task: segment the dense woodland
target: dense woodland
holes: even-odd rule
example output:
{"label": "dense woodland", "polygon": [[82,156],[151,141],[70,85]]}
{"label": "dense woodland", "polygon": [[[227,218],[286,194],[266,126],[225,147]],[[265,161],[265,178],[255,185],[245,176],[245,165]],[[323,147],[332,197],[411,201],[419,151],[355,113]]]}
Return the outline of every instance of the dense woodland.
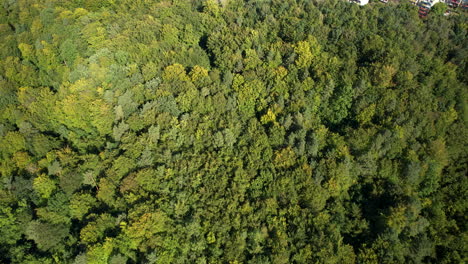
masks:
{"label": "dense woodland", "polygon": [[222,0],[171,0],[1,0],[0,17],[0,263],[247,263],[464,263],[468,260],[467,205],[467,172],[468,12],[444,17],[443,12],[431,12],[426,19],[419,19],[417,7],[405,2],[387,5],[375,2],[363,7],[338,0]]}

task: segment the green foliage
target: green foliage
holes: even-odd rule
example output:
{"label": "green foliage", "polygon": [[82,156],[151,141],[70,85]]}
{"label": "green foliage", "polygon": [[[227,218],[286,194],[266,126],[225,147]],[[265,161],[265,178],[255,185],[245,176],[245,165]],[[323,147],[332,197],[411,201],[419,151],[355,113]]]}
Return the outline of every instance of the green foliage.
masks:
{"label": "green foliage", "polygon": [[96,220],[89,222],[86,226],[81,229],[80,234],[80,238],[82,243],[89,245],[93,244],[101,240],[105,235],[105,231],[114,227],[115,227],[116,223],[115,218],[107,214],[103,214],[98,216]]}
{"label": "green foliage", "polygon": [[402,1],[386,4],[372,3],[363,7],[343,1],[277,0],[254,1],[232,0],[115,1],[25,0],[3,1],[0,11],[0,238],[0,263],[403,263],[466,263],[467,155],[468,136],[466,107],[468,38],[466,12],[458,10],[445,17],[446,4],[436,4],[426,19],[419,19],[416,7]]}
{"label": "green foliage", "polygon": [[15,214],[12,210],[11,208],[6,207],[2,207],[2,210],[0,216],[0,224],[2,227],[0,231],[1,237],[1,245],[13,245],[17,242],[16,241],[20,239],[22,234],[21,226],[17,224],[17,218]]}
{"label": "green foliage", "polygon": [[91,194],[87,193],[77,193],[75,194],[74,194],[70,201],[70,216],[74,218],[76,218],[80,220],[87,214],[92,207],[96,205],[96,200]]}
{"label": "green foliage", "polygon": [[65,226],[61,225],[46,223],[41,222],[36,220],[32,220],[29,224],[25,233],[28,239],[30,239],[34,241],[39,249],[43,251],[53,250],[62,246],[61,244],[66,236],[68,236],[68,230]]}
{"label": "green foliage", "polygon": [[439,16],[444,14],[447,10],[448,9],[446,4],[442,3],[436,3],[431,9],[431,15],[434,15]]}

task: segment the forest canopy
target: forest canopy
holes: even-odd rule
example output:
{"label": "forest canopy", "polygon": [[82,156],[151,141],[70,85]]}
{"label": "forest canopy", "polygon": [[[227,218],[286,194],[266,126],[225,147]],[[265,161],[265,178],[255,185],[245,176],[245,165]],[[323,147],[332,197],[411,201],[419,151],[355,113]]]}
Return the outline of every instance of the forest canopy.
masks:
{"label": "forest canopy", "polygon": [[418,17],[418,8],[407,1],[385,4],[375,1],[363,7],[340,0],[191,0],[2,0],[0,8],[0,263],[228,263],[232,264],[249,263],[463,263],[467,261],[467,171],[468,13],[459,11],[446,17],[442,12],[431,12],[424,20]]}

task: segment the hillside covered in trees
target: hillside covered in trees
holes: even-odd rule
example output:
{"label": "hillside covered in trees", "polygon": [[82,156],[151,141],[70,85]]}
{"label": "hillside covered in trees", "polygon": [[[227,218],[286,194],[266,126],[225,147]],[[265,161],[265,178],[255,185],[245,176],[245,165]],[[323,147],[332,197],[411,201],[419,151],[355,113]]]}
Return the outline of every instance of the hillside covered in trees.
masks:
{"label": "hillside covered in trees", "polygon": [[232,263],[331,263],[463,263],[467,261],[467,155],[468,29],[467,12],[449,16],[434,11],[424,19],[418,18],[418,8],[408,3],[388,4],[372,3],[363,7],[343,1],[285,0],[195,0],[2,0],[0,8],[0,263]]}

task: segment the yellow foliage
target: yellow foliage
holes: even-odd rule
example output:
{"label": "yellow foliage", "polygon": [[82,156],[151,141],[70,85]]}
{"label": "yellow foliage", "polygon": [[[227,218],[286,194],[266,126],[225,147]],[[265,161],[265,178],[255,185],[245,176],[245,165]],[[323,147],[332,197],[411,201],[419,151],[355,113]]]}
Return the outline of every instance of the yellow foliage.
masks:
{"label": "yellow foliage", "polygon": [[283,168],[287,168],[292,166],[293,165],[294,165],[296,158],[296,156],[294,152],[291,148],[292,147],[288,147],[281,150],[275,152],[275,157],[274,162],[276,166],[276,167]]}
{"label": "yellow foliage", "polygon": [[233,79],[233,81],[232,86],[234,91],[239,91],[244,83],[244,79],[242,75],[236,74]]}
{"label": "yellow foliage", "polygon": [[[133,248],[138,248],[142,242],[149,245],[154,246],[157,232],[158,233],[166,231],[168,221],[170,220],[165,213],[161,212],[153,212],[151,213],[146,213],[142,215],[134,222],[128,225],[128,228],[124,229],[128,237],[131,238]],[[141,250],[146,250],[142,248]]]}
{"label": "yellow foliage", "polygon": [[216,241],[216,240],[215,236],[213,232],[209,232],[207,236],[207,243],[210,244],[215,243]]}
{"label": "yellow foliage", "polygon": [[[108,67],[106,67],[107,61],[102,59],[100,59],[100,63],[105,65],[100,65],[96,63],[90,63],[89,68],[90,73],[90,77],[95,81],[103,82],[105,81],[107,76],[108,76]],[[90,87],[92,86],[88,86],[88,89],[92,88]]]}
{"label": "yellow foliage", "polygon": [[360,263],[373,264],[377,264],[379,263],[377,254],[373,251],[375,250],[369,248],[363,247],[359,252],[358,257],[362,262]]}
{"label": "yellow foliage", "polygon": [[320,50],[320,46],[318,45],[317,40],[313,37],[311,36],[310,35],[306,41],[301,41],[294,45],[294,50],[296,54],[297,52],[298,57],[296,60],[296,65],[300,68],[305,68],[309,67],[312,63],[313,59],[317,56]]}
{"label": "yellow foliage", "polygon": [[294,50],[298,55],[298,57],[296,61],[297,66],[300,68],[305,68],[309,66],[310,66],[312,59],[312,53],[311,53],[309,44],[305,41],[300,41],[295,45]]}
{"label": "yellow foliage", "polygon": [[371,104],[360,112],[357,117],[357,120],[362,124],[366,124],[370,122],[375,113],[376,107],[376,105],[375,104]]}
{"label": "yellow foliage", "polygon": [[26,44],[24,43],[20,43],[18,46],[21,52],[23,57],[27,59],[31,59],[34,54],[34,51],[32,45]]}
{"label": "yellow foliage", "polygon": [[208,77],[208,70],[200,66],[196,65],[197,66],[194,66],[190,73],[190,76],[193,82],[195,82],[201,80],[206,77]]}
{"label": "yellow foliage", "polygon": [[84,16],[88,14],[88,11],[86,9],[82,8],[77,8],[74,10],[74,14],[76,18],[78,18],[82,16]]}
{"label": "yellow foliage", "polygon": [[405,129],[402,127],[398,125],[396,125],[395,128],[397,136],[401,139],[403,139],[405,136]]}
{"label": "yellow foliage", "polygon": [[276,120],[276,116],[274,112],[270,109],[268,109],[267,113],[261,117],[261,122],[262,124],[266,124],[271,122],[275,122]]}
{"label": "yellow foliage", "polygon": [[208,0],[204,2],[204,7],[203,11],[207,13],[211,14],[215,16],[218,16],[220,12],[220,8],[218,2],[214,0]]}
{"label": "yellow foliage", "polygon": [[49,198],[56,187],[55,181],[51,179],[45,174],[41,174],[33,180],[33,187],[36,192],[38,192],[41,197],[47,199]]}
{"label": "yellow foliage", "polygon": [[314,222],[319,228],[322,227],[329,226],[330,222],[330,217],[331,219],[330,213],[329,215],[327,211],[322,211],[314,218]]}
{"label": "yellow foliage", "polygon": [[188,81],[190,80],[186,73],[185,68],[180,64],[174,64],[165,68],[164,71],[163,75],[163,79],[169,81],[175,80]]}
{"label": "yellow foliage", "polygon": [[61,19],[67,19],[72,17],[73,16],[73,12],[72,12],[69,10],[64,10],[60,12],[59,17]]}
{"label": "yellow foliage", "polygon": [[13,156],[13,160],[14,160],[18,168],[24,168],[31,162],[31,158],[27,152],[16,152]]}
{"label": "yellow foliage", "polygon": [[400,233],[405,226],[406,217],[405,216],[406,208],[402,206],[400,206],[396,208],[391,208],[390,216],[387,220],[387,225],[394,229],[397,233]]}
{"label": "yellow foliage", "polygon": [[277,79],[282,79],[287,76],[288,72],[288,71],[285,67],[281,66],[279,66],[279,67],[275,69],[275,72]]}
{"label": "yellow foliage", "polygon": [[106,47],[105,42],[106,44],[106,38],[107,32],[106,30],[100,22],[94,22],[86,25],[81,31],[83,36],[92,47],[97,48],[97,49]]}
{"label": "yellow foliage", "polygon": [[69,88],[69,92],[74,93],[79,93],[87,91],[91,91],[91,88],[92,84],[90,79],[81,79],[79,80],[78,80],[72,84],[71,84]]}
{"label": "yellow foliage", "polygon": [[105,242],[101,244],[94,245],[88,249],[87,256],[87,263],[90,264],[107,264],[114,247],[113,242],[113,238],[106,237]]}
{"label": "yellow foliage", "polygon": [[448,163],[449,158],[448,155],[446,148],[445,140],[440,138],[436,140],[435,140],[430,143],[430,152],[432,156],[436,159],[444,166],[446,166]]}
{"label": "yellow foliage", "polygon": [[37,18],[33,20],[31,27],[31,31],[33,34],[38,33],[40,32],[43,27],[43,26],[39,18]]}
{"label": "yellow foliage", "polygon": [[27,149],[26,148],[26,141],[24,137],[21,133],[17,132],[15,132],[9,131],[2,139],[0,136],[0,145],[2,149],[2,152],[6,154],[13,154],[18,151]]}
{"label": "yellow foliage", "polygon": [[458,114],[456,110],[452,107],[451,106],[450,110],[444,113],[443,114],[446,119],[448,124],[450,124],[454,122],[454,121],[458,119]]}

